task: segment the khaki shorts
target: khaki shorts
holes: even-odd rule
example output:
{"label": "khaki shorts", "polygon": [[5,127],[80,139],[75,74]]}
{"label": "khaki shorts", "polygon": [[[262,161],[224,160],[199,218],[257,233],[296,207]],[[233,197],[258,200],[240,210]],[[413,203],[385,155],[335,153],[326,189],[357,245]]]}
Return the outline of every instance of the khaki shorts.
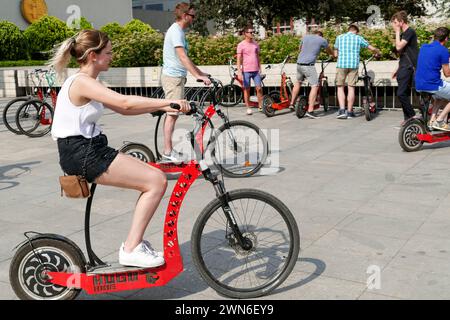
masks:
{"label": "khaki shorts", "polygon": [[347,84],[350,86],[355,86],[358,80],[358,69],[342,68],[337,68],[336,79],[336,84],[337,86],[341,86],[345,85],[345,80],[347,77]]}
{"label": "khaki shorts", "polygon": [[[186,77],[171,77],[164,74],[162,74],[161,77],[162,88],[163,88],[165,95],[165,99],[169,99],[180,100],[184,98],[185,85],[186,81]],[[169,112],[166,114],[171,115],[177,115],[180,113],[178,112]]]}

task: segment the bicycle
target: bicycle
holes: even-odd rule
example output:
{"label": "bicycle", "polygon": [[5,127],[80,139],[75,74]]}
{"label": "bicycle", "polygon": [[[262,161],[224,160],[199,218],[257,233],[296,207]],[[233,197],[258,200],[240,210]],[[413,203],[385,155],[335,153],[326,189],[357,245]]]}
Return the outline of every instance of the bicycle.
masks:
{"label": "bicycle", "polygon": [[[56,107],[57,94],[55,89],[53,88],[55,80],[55,73],[50,71],[42,71],[43,74],[47,82],[49,89],[45,98],[42,94],[42,90],[38,95],[39,99],[32,99],[24,102],[17,110],[15,119],[18,130],[23,134],[31,138],[43,136],[50,132],[54,111],[54,106]],[[53,106],[46,102],[46,98],[49,94],[51,98],[52,104]],[[38,128],[42,128],[39,131]]]}
{"label": "bicycle", "polygon": [[[287,76],[284,70],[285,65],[290,56],[288,55],[280,65],[281,65],[280,73],[281,77],[280,91],[272,91],[263,97],[262,110],[267,117],[272,117],[276,111],[288,108],[290,107],[290,100],[293,88],[293,84],[291,78]],[[270,64],[268,67],[271,68]]]}
{"label": "bicycle", "polygon": [[[232,58],[229,58],[229,72],[231,79],[230,83],[223,86],[222,90],[218,91],[218,95],[217,100],[220,101],[220,104],[225,107],[231,107],[235,106],[243,101],[243,80],[239,78],[237,72],[238,68],[233,66],[232,62]],[[264,80],[266,76],[265,74],[261,74],[261,86],[264,87]],[[257,103],[250,101],[252,106],[257,107]],[[239,84],[235,84],[236,81]]]}
{"label": "bicycle", "polygon": [[[31,231],[24,234],[27,239],[18,246],[10,266],[10,282],[15,293],[21,299],[50,299],[54,300],[75,299],[82,289],[89,294],[98,294],[162,286],[166,284],[183,271],[183,263],[179,245],[178,228],[182,204],[190,188],[197,178],[202,175],[214,188],[217,196],[201,212],[194,225],[191,237],[191,248],[193,263],[203,280],[220,294],[232,298],[253,298],[266,295],[284,282],[291,272],[298,258],[300,245],[300,236],[296,221],[289,209],[278,199],[269,193],[252,189],[242,189],[227,191],[223,180],[211,171],[203,159],[202,152],[196,152],[197,159],[184,164],[174,164],[148,163],[167,173],[181,173],[171,195],[166,212],[163,237],[165,265],[155,268],[124,267],[116,263],[107,263],[101,260],[92,249],[90,233],[90,222],[91,208],[96,187],[95,182],[91,187],[91,194],[86,203],[85,216],[85,239],[87,258],[73,241],[61,235],[40,233]],[[195,133],[195,141],[203,141],[203,128],[197,126]],[[194,117],[201,119],[205,116],[201,110],[192,110]],[[195,150],[200,150],[193,145]]]}
{"label": "bicycle", "polygon": [[[217,91],[220,90],[220,82],[210,76],[209,78],[214,87],[207,92],[212,101],[209,106],[205,109],[204,114],[197,124],[204,133],[210,127],[212,133],[205,144],[202,140],[201,147],[201,152],[204,153],[209,150],[214,165],[227,176],[232,178],[253,176],[263,166],[267,158],[269,152],[269,148],[267,139],[263,132],[254,124],[243,120],[236,120],[230,121],[227,115],[223,113],[219,106],[217,99]],[[119,150],[124,153],[132,155],[143,161],[150,162],[161,161],[162,157],[159,151],[158,142],[158,131],[161,120],[164,113],[158,112],[152,115],[158,118],[154,133],[154,143],[156,156],[146,145],[139,143],[125,141],[123,146]],[[215,132],[211,119],[216,113],[223,123]],[[192,140],[194,137],[191,132],[188,138]]]}
{"label": "bicycle", "polygon": [[367,64],[377,55],[372,55],[368,60],[362,60],[363,67],[362,71],[362,75],[358,77],[358,80],[362,80],[364,84],[363,94],[362,99],[362,109],[366,120],[369,121],[374,117],[377,111],[376,100],[373,95],[372,84],[371,78],[367,71]]}
{"label": "bicycle", "polygon": [[[34,71],[30,72],[27,76],[31,84],[31,94],[27,96],[18,97],[8,102],[6,106],[4,107],[2,115],[3,122],[8,130],[15,134],[23,134],[17,127],[16,122],[16,115],[18,107],[25,102],[30,101],[34,99],[45,100],[51,95],[51,90],[54,89],[50,87],[44,94],[43,88],[40,86],[44,78],[40,75],[48,71],[40,69],[35,69]],[[35,78],[38,82],[36,84]]]}
{"label": "bicycle", "polygon": [[[329,105],[329,92],[328,77],[324,73],[325,68],[327,67],[331,60],[330,58],[326,60],[320,60],[321,66],[321,71],[319,75],[318,90],[317,95],[314,106],[314,110],[318,110],[322,104],[325,112],[327,112]],[[300,96],[295,105],[295,111],[298,118],[302,118],[308,110],[308,98],[305,96]]]}
{"label": "bicycle", "polygon": [[444,132],[440,130],[436,130],[428,126],[429,118],[431,114],[432,108],[431,102],[432,94],[424,92],[420,92],[420,110],[422,117],[420,118],[412,118],[403,123],[400,129],[398,139],[399,139],[399,143],[403,150],[407,152],[412,152],[420,150],[425,142],[428,143],[435,143],[450,140],[450,132]]}

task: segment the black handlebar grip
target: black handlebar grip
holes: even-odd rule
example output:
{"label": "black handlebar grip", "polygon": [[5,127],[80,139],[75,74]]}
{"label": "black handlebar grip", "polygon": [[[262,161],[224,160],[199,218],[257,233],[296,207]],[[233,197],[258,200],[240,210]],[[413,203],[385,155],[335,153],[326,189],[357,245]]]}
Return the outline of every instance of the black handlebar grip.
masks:
{"label": "black handlebar grip", "polygon": [[181,106],[179,104],[175,103],[171,103],[170,106],[172,109],[179,110],[181,109]]}

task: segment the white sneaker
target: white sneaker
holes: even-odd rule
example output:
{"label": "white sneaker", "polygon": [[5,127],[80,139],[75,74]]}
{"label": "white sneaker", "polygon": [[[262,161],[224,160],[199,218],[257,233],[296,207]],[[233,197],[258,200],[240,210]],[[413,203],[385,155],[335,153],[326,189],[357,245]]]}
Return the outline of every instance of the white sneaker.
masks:
{"label": "white sneaker", "polygon": [[161,162],[170,162],[175,164],[179,164],[185,161],[184,156],[184,155],[172,149],[169,155],[163,153],[162,156]]}
{"label": "white sneaker", "polygon": [[130,253],[125,252],[124,248],[124,244],[122,243],[119,253],[119,264],[126,266],[130,266],[146,268],[152,268],[160,266],[164,264],[165,262],[164,258],[156,254],[155,250],[150,250],[144,242],[142,242]]}
{"label": "white sneaker", "polygon": [[252,115],[253,112],[252,111],[250,108],[247,108],[247,112],[246,110],[247,115]]}
{"label": "white sneaker", "polygon": [[159,251],[154,250],[150,242],[146,240],[143,240],[142,242],[149,250],[153,252],[153,254],[154,254],[160,257],[164,257],[164,253]]}

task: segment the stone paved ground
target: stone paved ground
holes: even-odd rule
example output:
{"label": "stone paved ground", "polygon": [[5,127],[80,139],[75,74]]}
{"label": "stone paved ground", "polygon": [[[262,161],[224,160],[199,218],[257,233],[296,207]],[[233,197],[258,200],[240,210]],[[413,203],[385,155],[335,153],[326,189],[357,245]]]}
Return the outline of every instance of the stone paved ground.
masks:
{"label": "stone paved ground", "polygon": [[[273,152],[279,159],[280,167],[277,174],[241,179],[226,179],[227,189],[247,187],[268,191],[278,197],[290,208],[298,222],[301,236],[301,250],[299,259],[290,278],[265,299],[450,299],[450,200],[449,143],[427,146],[419,152],[407,153],[402,151],[397,140],[400,112],[384,111],[373,121],[367,123],[363,117],[347,120],[336,120],[334,110],[317,120],[298,119],[291,113],[268,118],[259,112],[248,118],[242,108],[229,108],[230,119],[245,118],[266,129],[279,129],[279,152]],[[49,136],[33,139],[12,135],[0,124],[0,299],[17,299],[9,285],[8,270],[15,245],[24,239],[23,232],[30,230],[62,234],[74,240],[83,248],[83,219],[84,201],[70,200],[60,197],[57,179],[61,172],[58,165],[56,145]],[[95,296],[80,295],[80,299],[224,299],[203,282],[191,263],[190,252],[190,234],[195,220],[201,210],[214,196],[212,188],[204,180],[198,180],[188,196],[179,224],[179,236],[186,270],[165,287]],[[125,238],[137,196],[136,192],[103,187],[99,187],[95,199],[92,229],[94,247],[100,257],[115,261],[120,242]],[[149,116],[125,117],[107,111],[101,122],[112,146],[119,147],[125,139],[151,144],[155,120]],[[156,248],[162,248],[161,232],[167,196],[147,231],[146,237],[151,240]],[[368,288],[367,280],[378,267],[380,271],[379,288]],[[179,128],[191,128],[191,118],[185,117],[179,120]],[[169,189],[175,183],[171,179]]]}

